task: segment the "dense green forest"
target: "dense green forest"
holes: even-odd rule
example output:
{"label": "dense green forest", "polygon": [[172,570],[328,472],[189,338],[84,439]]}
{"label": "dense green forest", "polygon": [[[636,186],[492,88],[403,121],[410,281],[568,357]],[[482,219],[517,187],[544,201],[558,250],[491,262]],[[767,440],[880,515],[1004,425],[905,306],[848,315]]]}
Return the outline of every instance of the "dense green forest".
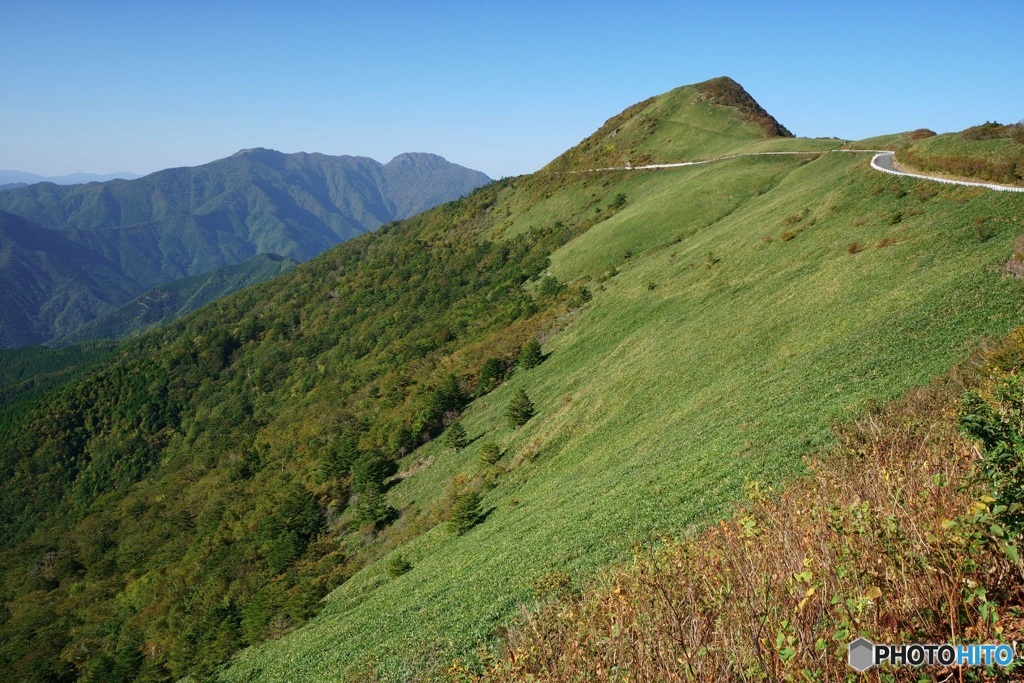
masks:
{"label": "dense green forest", "polygon": [[118,339],[152,326],[170,321],[231,293],[265,281],[294,268],[296,263],[290,259],[272,254],[260,254],[244,262],[205,273],[181,278],[156,287],[137,298],[82,325],[66,336],[53,340],[51,344],[60,346],[95,339]]}

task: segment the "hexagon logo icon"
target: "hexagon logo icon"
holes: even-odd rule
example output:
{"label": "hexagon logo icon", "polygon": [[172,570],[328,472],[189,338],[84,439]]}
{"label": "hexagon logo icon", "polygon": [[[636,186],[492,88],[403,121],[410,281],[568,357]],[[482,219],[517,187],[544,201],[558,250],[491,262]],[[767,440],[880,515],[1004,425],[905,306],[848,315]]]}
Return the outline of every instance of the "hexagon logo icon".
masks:
{"label": "hexagon logo icon", "polygon": [[848,662],[851,667],[860,672],[866,671],[874,665],[874,644],[870,641],[861,637],[849,643],[848,658]]}

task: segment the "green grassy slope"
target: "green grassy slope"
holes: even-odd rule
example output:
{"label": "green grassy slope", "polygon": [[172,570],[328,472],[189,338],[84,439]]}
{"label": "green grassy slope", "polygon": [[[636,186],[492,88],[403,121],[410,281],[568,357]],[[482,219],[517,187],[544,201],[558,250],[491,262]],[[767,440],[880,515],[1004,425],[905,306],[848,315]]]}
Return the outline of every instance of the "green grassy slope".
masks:
{"label": "green grassy slope", "polygon": [[[392,489],[389,499],[403,511],[425,510],[460,473],[473,478],[482,441],[499,442],[508,471],[485,496],[486,521],[461,537],[440,526],[400,549],[414,569],[392,580],[379,562],[362,571],[328,598],[323,613],[305,628],[245,653],[223,676],[227,680],[329,679],[346,670],[355,681],[366,660],[372,660],[387,680],[400,680],[457,656],[465,656],[533,596],[534,586],[556,568],[579,577],[627,556],[631,545],[705,524],[737,499],[746,478],[775,482],[801,470],[800,456],[828,442],[830,422],[856,414],[868,400],[891,398],[947,368],[984,335],[1000,335],[1024,320],[1021,282],[1001,272],[1024,217],[1023,198],[886,177],[869,170],[864,155],[830,155],[802,164],[796,159],[740,159],[706,167],[607,176],[604,198],[622,191],[629,199],[625,208],[554,253],[549,271],[561,279],[592,278],[614,265],[619,273],[594,288],[594,300],[545,345],[548,360],[471,405],[462,421],[475,443],[457,456],[435,441],[414,452],[401,465],[412,473]],[[560,211],[590,210],[587,193],[568,188],[524,212],[523,221],[558,220]],[[522,429],[510,430],[502,412],[518,388],[525,388],[539,413]],[[993,236],[981,244],[971,227],[979,216],[991,223]]]}
{"label": "green grassy slope", "polygon": [[944,174],[948,176],[984,180],[993,182],[1024,186],[1024,124],[1002,125],[995,123],[987,123],[958,132],[907,140],[898,149],[897,160],[906,166],[925,172]]}

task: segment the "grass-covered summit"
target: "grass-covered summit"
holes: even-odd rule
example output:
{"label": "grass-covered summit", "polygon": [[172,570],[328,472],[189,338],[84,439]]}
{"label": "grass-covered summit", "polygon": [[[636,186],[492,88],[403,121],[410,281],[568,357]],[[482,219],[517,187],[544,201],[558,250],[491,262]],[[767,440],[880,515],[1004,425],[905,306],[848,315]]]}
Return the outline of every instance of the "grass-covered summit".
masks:
{"label": "grass-covered summit", "polygon": [[736,152],[754,143],[768,139],[794,137],[791,133],[757,103],[738,83],[727,77],[719,77],[702,83],[681,87],[633,105],[609,120],[596,132],[549,164],[544,170],[561,171],[620,166],[628,162],[634,165],[704,159]]}
{"label": "grass-covered summit", "polygon": [[[272,281],[233,295],[129,342],[113,357],[42,395],[28,393],[0,409],[1,496],[11,513],[0,521],[0,573],[5,604],[0,665],[20,676],[166,680],[187,675],[228,680],[404,680],[442,677],[455,659],[476,668],[522,607],[574,591],[598,571],[629,558],[631,548],[704,527],[729,511],[750,480],[778,484],[803,471],[802,456],[833,441],[830,425],[941,373],[983,337],[1003,334],[1024,320],[1022,283],[1002,269],[1019,234],[1024,197],[887,176],[871,170],[864,154],[747,157],[672,170],[537,174],[496,182],[460,200],[336,247]],[[771,137],[734,107],[710,103],[692,86],[677,91],[676,112],[655,127],[684,154],[714,154],[777,145],[821,150],[823,141]]]}

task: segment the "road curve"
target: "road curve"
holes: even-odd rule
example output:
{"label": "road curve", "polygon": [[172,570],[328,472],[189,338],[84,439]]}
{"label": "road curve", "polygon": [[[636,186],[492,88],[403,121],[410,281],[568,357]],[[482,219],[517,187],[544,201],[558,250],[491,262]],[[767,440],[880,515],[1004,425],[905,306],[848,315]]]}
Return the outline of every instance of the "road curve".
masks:
{"label": "road curve", "polygon": [[894,152],[890,151],[876,153],[871,162],[871,167],[879,171],[890,174],[934,181],[948,184],[980,187],[997,191],[1024,192],[1024,187],[1019,187],[981,182],[949,179],[914,173],[910,173],[898,170],[894,164]]}
{"label": "road curve", "polygon": [[781,155],[817,155],[831,153],[869,153],[874,154],[870,164],[873,169],[884,173],[955,185],[978,187],[994,190],[1024,193],[1024,187],[1020,187],[964,180],[955,180],[922,174],[903,172],[894,167],[894,151],[888,150],[860,149],[834,149],[832,150],[795,151],[781,151],[750,153],[730,155],[703,160],[633,166],[628,163],[623,166],[576,170],[555,173],[585,173],[609,171],[636,170],[652,170],[678,168],[704,164],[744,157]]}

